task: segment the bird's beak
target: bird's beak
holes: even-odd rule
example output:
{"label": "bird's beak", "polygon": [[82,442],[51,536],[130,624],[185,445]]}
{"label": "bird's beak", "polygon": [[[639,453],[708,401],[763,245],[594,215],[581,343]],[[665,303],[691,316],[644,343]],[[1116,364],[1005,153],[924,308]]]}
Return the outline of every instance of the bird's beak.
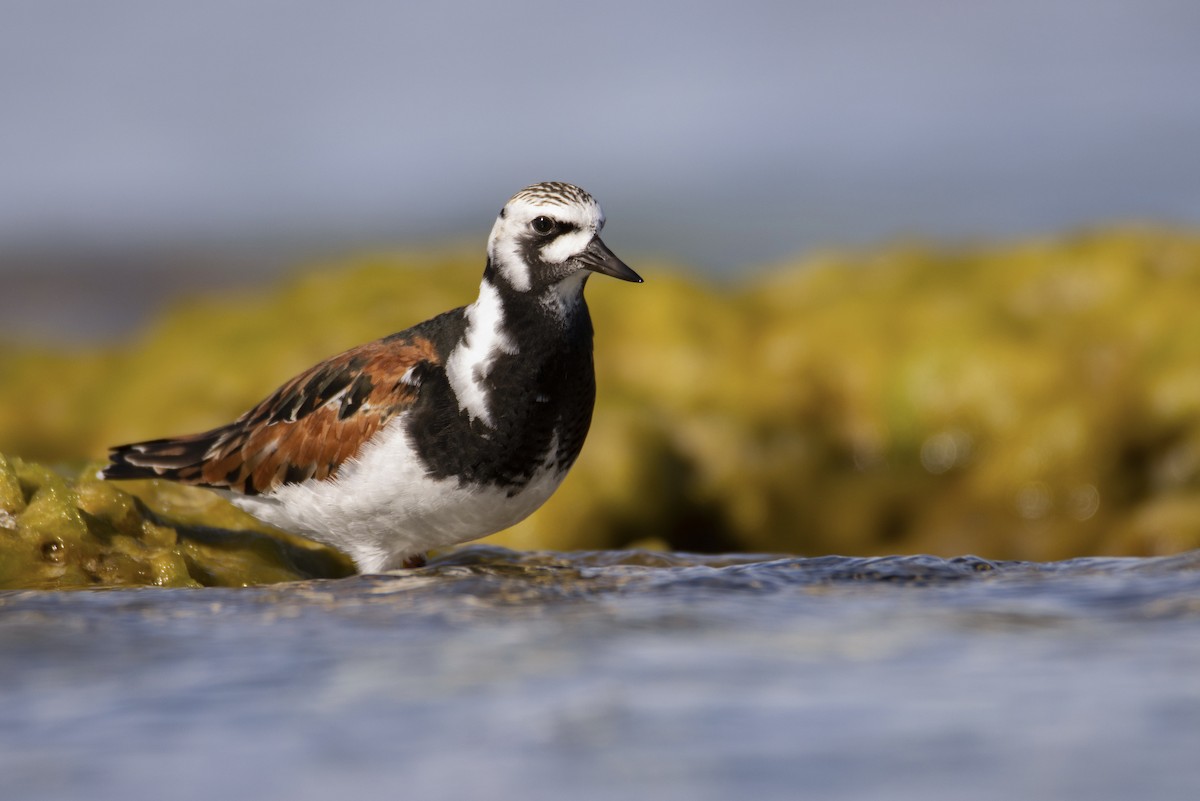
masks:
{"label": "bird's beak", "polygon": [[594,236],[584,250],[575,259],[589,270],[631,282],[642,283],[643,279],[634,271],[620,260],[603,242],[598,236]]}

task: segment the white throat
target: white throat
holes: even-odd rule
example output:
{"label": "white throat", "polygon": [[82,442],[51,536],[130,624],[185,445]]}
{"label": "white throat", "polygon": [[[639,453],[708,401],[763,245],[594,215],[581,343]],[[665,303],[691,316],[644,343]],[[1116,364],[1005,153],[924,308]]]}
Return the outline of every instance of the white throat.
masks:
{"label": "white throat", "polygon": [[561,321],[565,321],[574,316],[582,306],[583,291],[589,272],[581,271],[571,275],[547,289],[540,299],[543,306],[548,309],[552,316]]}

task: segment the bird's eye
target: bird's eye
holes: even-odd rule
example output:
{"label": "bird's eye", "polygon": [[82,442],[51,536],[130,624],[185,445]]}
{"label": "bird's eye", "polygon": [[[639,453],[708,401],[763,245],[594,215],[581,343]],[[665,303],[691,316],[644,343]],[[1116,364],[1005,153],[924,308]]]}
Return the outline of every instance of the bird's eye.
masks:
{"label": "bird's eye", "polygon": [[531,225],[534,231],[540,235],[546,235],[551,233],[555,228],[555,223],[551,218],[544,216],[539,216],[532,220]]}

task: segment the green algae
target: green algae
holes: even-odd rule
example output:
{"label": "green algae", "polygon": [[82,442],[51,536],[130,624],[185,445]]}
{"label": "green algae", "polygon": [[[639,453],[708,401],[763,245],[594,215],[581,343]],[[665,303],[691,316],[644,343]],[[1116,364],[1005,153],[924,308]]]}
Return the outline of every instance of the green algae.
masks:
{"label": "green algae", "polygon": [[159,486],[164,482],[128,482],[121,487],[94,479],[95,465],[78,478],[70,478],[40,464],[0,456],[0,588],[66,589],[149,585],[166,587],[243,586],[304,579],[341,577],[353,573],[352,565],[339,554],[292,536],[272,531],[245,516],[210,493],[183,487]]}
{"label": "green algae", "polygon": [[[713,285],[668,265],[631,260],[648,281],[637,287],[596,279],[587,294],[595,321],[598,400],[591,434],[576,468],[542,510],[492,541],[512,547],[556,550],[617,548],[641,541],[676,549],[809,553],[979,553],[989,558],[1051,560],[1087,554],[1152,555],[1200,547],[1200,296],[1200,236],[1184,231],[1128,227],[996,246],[944,247],[909,243],[857,252],[826,252],[772,267],[737,285]],[[236,417],[293,374],[342,349],[392,332],[473,298],[482,266],[474,253],[380,254],[315,266],[270,290],[187,300],[122,348],[74,352],[0,347],[0,450],[47,462],[98,459],[111,444],[202,430]],[[275,537],[208,493],[134,482],[117,486],[152,508],[158,497],[190,533],[177,548],[195,581],[226,581],[198,566],[225,556],[219,531],[254,531],[256,546],[243,535],[234,551],[274,548]],[[11,479],[0,480],[0,503],[10,503]]]}

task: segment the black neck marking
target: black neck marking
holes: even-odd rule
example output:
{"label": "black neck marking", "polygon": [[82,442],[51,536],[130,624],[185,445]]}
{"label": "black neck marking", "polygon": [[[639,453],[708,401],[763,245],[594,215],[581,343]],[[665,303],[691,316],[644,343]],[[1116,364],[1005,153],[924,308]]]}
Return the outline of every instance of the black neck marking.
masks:
{"label": "black neck marking", "polygon": [[[408,435],[431,478],[457,478],[463,483],[482,483],[505,487],[514,495],[547,461],[547,452],[557,435],[557,450],[548,458],[553,469],[566,470],[578,456],[590,425],[595,395],[591,320],[582,295],[569,315],[559,316],[545,303],[544,293],[518,291],[502,280],[489,262],[483,278],[497,286],[503,313],[503,330],[515,346],[516,353],[494,352],[489,373],[481,379],[493,425],[472,418],[460,406],[442,364],[423,375],[420,394],[407,420]],[[467,324],[464,310],[456,310],[453,325],[443,324],[438,349],[448,356],[465,335]]]}

